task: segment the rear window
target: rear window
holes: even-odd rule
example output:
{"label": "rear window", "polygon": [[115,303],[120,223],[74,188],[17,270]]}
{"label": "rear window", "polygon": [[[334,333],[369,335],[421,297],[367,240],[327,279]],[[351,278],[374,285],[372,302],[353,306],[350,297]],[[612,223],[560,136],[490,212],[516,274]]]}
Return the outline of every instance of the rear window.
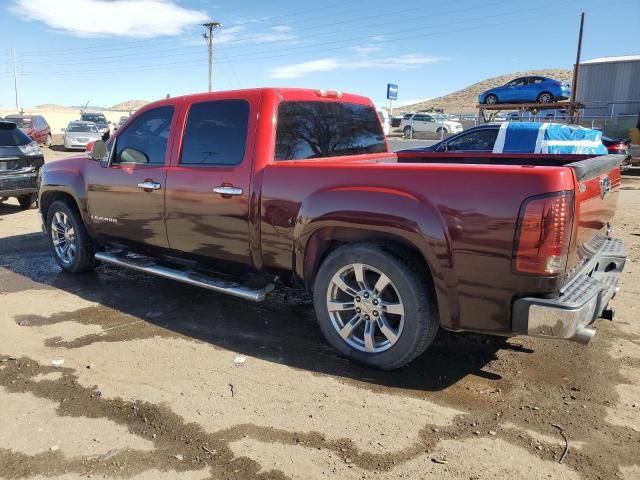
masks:
{"label": "rear window", "polygon": [[32,124],[32,122],[31,118],[11,117],[6,117],[5,120],[8,121],[15,123],[19,128],[31,128]]}
{"label": "rear window", "polygon": [[11,124],[0,124],[0,146],[12,146],[25,145],[30,144],[32,140],[20,130]]}
{"label": "rear window", "polygon": [[96,132],[98,131],[95,125],[82,124],[74,123],[70,123],[65,131],[70,132]]}
{"label": "rear window", "polygon": [[284,102],[279,105],[275,153],[275,160],[295,160],[387,152],[384,134],[376,111],[370,106],[346,103],[303,101],[301,102]]}
{"label": "rear window", "polygon": [[106,118],[104,115],[100,114],[83,114],[82,113],[81,120],[90,122],[99,123],[106,123]]}

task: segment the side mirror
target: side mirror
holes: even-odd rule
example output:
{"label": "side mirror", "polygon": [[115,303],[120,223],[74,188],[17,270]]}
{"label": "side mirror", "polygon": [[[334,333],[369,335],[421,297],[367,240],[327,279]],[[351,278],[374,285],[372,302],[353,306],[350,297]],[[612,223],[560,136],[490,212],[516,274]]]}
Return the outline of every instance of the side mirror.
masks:
{"label": "side mirror", "polygon": [[87,157],[93,160],[97,161],[101,161],[106,159],[108,153],[105,142],[101,140],[97,140],[93,142],[90,142],[87,146],[86,153],[87,151]]}

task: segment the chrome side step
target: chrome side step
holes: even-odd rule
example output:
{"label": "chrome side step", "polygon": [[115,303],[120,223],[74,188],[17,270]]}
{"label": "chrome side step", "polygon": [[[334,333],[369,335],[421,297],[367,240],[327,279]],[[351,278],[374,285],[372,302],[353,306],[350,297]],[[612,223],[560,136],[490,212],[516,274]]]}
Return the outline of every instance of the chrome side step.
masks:
{"label": "chrome side step", "polygon": [[94,257],[103,262],[151,274],[165,278],[200,287],[248,300],[256,302],[260,302],[264,300],[267,294],[271,292],[275,286],[270,284],[260,289],[255,289],[232,282],[211,277],[192,271],[183,271],[159,265],[152,258],[134,254],[103,252],[97,252]]}

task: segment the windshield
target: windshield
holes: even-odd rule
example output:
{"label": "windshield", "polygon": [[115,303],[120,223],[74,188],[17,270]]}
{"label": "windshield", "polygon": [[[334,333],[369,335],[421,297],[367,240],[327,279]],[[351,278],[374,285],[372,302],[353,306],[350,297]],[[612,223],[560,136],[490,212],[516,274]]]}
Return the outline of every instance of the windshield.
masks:
{"label": "windshield", "polygon": [[83,114],[82,116],[82,120],[85,121],[99,123],[106,123],[106,118],[104,115],[100,114]]}
{"label": "windshield", "polygon": [[96,132],[98,131],[95,125],[83,124],[74,123],[70,123],[67,128],[67,132]]}
{"label": "windshield", "polygon": [[32,140],[20,130],[12,125],[8,124],[0,124],[0,146],[14,146],[25,145],[30,144]]}
{"label": "windshield", "polygon": [[31,119],[29,118],[13,117],[7,117],[6,120],[14,123],[20,128],[31,128],[32,124]]}

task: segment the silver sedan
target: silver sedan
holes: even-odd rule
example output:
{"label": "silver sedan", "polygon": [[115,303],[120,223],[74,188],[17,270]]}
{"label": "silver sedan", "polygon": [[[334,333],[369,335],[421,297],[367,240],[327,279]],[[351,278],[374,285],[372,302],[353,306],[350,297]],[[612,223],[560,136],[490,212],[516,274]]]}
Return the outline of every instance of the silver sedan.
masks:
{"label": "silver sedan", "polygon": [[68,124],[67,129],[63,129],[64,133],[64,145],[65,149],[78,149],[85,150],[88,143],[103,138],[95,123],[83,121],[73,121]]}

